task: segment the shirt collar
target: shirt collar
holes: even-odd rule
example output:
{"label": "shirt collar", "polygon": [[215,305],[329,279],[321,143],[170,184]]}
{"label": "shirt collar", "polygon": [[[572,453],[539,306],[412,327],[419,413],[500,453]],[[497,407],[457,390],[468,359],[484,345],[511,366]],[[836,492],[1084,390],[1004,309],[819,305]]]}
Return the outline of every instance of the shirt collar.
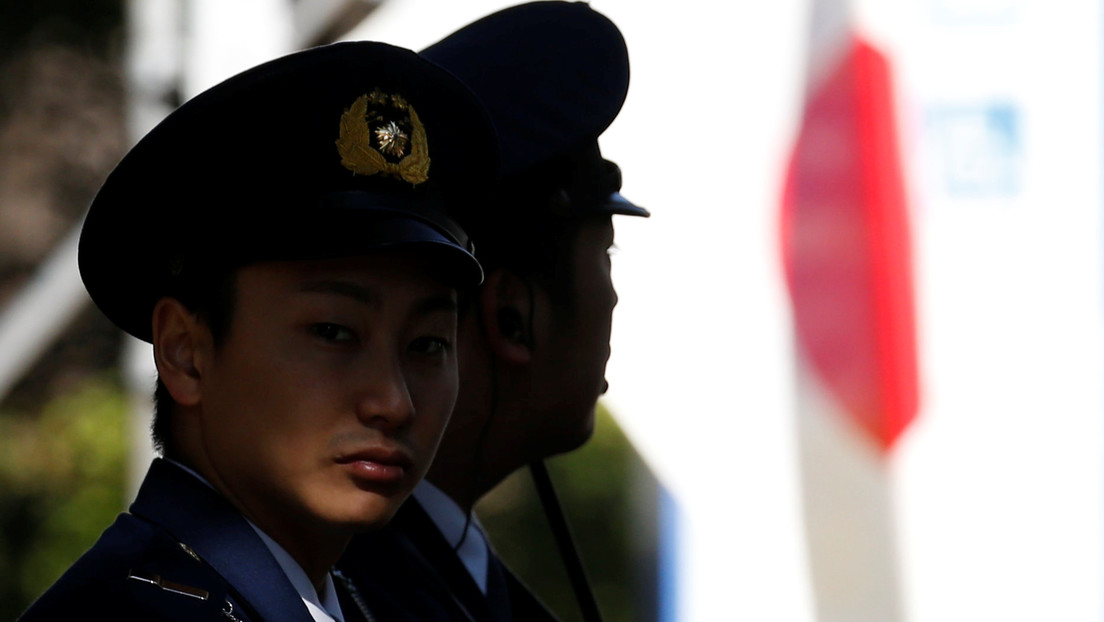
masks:
{"label": "shirt collar", "polygon": [[250,521],[251,526],[265,544],[287,576],[316,622],[345,622],[341,610],[332,576],[328,572],[325,577],[322,593],[320,595],[302,568],[286,550]]}
{"label": "shirt collar", "polygon": [[429,516],[443,536],[448,544],[452,547],[482,593],[486,594],[489,556],[489,546],[476,517],[464,512],[457,503],[441,490],[426,480],[422,480],[415,488],[412,494]]}

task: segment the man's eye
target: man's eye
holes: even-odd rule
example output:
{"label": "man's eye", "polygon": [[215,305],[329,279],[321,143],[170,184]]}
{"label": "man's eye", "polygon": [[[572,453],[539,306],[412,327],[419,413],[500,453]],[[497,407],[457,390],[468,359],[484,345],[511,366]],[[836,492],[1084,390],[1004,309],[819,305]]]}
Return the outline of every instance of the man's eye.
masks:
{"label": "man's eye", "polygon": [[316,323],[311,326],[311,332],[316,336],[326,341],[338,343],[346,343],[355,341],[355,334],[349,329],[338,324],[330,323]]}
{"label": "man's eye", "polygon": [[446,338],[425,336],[415,339],[410,346],[410,350],[417,353],[430,355],[447,353],[451,348],[451,344]]}

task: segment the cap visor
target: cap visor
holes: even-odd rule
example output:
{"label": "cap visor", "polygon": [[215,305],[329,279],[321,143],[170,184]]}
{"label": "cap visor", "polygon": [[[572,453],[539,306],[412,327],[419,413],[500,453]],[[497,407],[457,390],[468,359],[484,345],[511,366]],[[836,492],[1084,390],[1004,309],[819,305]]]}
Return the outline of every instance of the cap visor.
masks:
{"label": "cap visor", "polygon": [[619,192],[615,192],[608,197],[605,201],[601,202],[597,205],[597,210],[605,213],[646,217],[650,217],[650,212],[645,208],[638,206],[627,199]]}

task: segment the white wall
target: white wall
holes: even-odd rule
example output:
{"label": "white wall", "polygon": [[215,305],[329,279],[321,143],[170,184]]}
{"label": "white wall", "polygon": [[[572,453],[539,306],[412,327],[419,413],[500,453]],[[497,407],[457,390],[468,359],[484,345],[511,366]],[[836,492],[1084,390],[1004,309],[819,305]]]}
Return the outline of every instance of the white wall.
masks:
{"label": "white wall", "polygon": [[921,371],[926,382],[919,422],[898,448],[895,470],[906,594],[914,620],[1102,620],[1102,544],[1104,372],[1101,355],[1102,286],[1101,107],[1101,4],[1083,1],[1038,2],[987,0],[968,2],[911,2],[896,15],[881,16],[900,67],[903,118],[911,135],[921,330]]}

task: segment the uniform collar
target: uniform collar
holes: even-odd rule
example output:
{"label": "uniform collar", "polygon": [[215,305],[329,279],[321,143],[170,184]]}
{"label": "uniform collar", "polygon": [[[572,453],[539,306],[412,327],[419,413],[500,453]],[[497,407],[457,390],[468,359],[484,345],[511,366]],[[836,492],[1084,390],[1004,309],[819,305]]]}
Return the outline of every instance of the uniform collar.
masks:
{"label": "uniform collar", "polygon": [[[279,565],[298,593],[315,622],[345,622],[341,610],[332,576],[326,575],[323,591],[320,595],[302,568],[286,550],[250,520],[246,519],[249,525],[260,538]],[[208,480],[193,469],[171,458],[164,458],[165,461],[190,474],[213,490],[215,490]]]}
{"label": "uniform collar", "polygon": [[345,622],[338,599],[332,576],[327,572],[322,593],[318,592],[303,569],[286,550],[254,524],[249,522],[250,526],[261,539],[289,579],[307,608],[315,622]]}
{"label": "uniform collar", "polygon": [[180,542],[188,547],[225,579],[230,586],[261,619],[313,622],[297,591],[279,564],[245,518],[226,500],[200,478],[163,459],[155,459],[130,509],[132,514],[161,526]]}

